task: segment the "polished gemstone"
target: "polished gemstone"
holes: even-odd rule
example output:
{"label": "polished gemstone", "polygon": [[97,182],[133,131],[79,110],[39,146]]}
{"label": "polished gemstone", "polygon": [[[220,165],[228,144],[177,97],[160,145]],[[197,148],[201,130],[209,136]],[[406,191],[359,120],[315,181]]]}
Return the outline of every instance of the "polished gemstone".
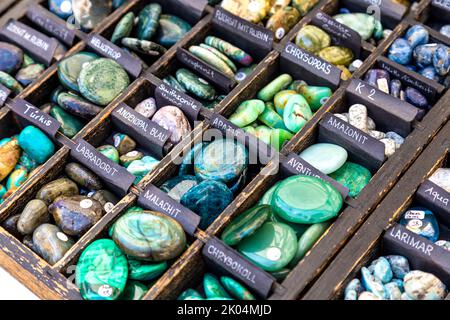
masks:
{"label": "polished gemstone", "polygon": [[281,91],[285,89],[293,82],[293,78],[288,74],[282,74],[268,84],[257,93],[257,95],[258,99],[262,100],[265,102],[272,101],[276,94]]}
{"label": "polished gemstone", "polygon": [[249,21],[256,24],[260,23],[266,16],[269,12],[271,6],[271,2],[267,0],[222,0],[221,6],[228,11],[241,18]]}
{"label": "polished gemstone", "polygon": [[42,201],[37,199],[34,199],[27,203],[27,204],[23,210],[17,222],[17,230],[23,235],[32,234],[35,229],[42,224],[50,221],[50,217],[48,211],[47,205]]}
{"label": "polished gemstone", "polygon": [[0,72],[0,84],[1,84],[9,89],[16,95],[20,94],[24,89],[23,88],[21,84],[13,77],[5,72],[1,71]]}
{"label": "polished gemstone", "polygon": [[403,214],[401,219],[399,223],[404,226],[410,231],[424,237],[433,242],[436,242],[439,238],[439,225],[437,220],[434,214],[429,209],[419,207],[415,207],[410,209]]}
{"label": "polished gemstone", "polygon": [[384,257],[380,257],[372,262],[371,266],[369,267],[373,269],[373,275],[377,278],[382,281],[383,285],[384,284],[390,283],[393,278],[393,274],[392,269],[388,260]]}
{"label": "polished gemstone", "polygon": [[277,112],[271,109],[266,107],[263,113],[259,115],[258,120],[262,123],[274,129],[280,129],[287,130],[287,129],[284,124],[283,119]]}
{"label": "polished gemstone", "polygon": [[297,93],[297,91],[296,90],[292,90],[288,89],[290,90],[283,90],[277,93],[274,97],[274,102],[275,108],[279,115],[283,116],[286,105],[290,98],[291,97]]}
{"label": "polished gemstone", "polygon": [[132,151],[136,148],[137,145],[135,141],[129,136],[125,134],[119,133],[117,133],[113,135],[113,140],[114,146],[117,150],[118,151],[120,156]]}
{"label": "polished gemstone", "polygon": [[411,62],[413,49],[407,40],[406,40],[402,38],[397,38],[394,42],[389,49],[388,58],[393,61],[400,64],[405,65],[409,64]]}
{"label": "polished gemstone", "polygon": [[152,264],[133,259],[128,259],[129,267],[129,279],[144,281],[151,281],[155,279],[161,275],[167,270],[168,266],[166,261],[158,263]]}
{"label": "polished gemstone", "polygon": [[[362,13],[344,13],[333,16],[333,18],[337,21],[349,27],[360,34],[363,40],[369,40],[372,36],[380,38],[382,35],[382,30],[381,23],[373,16],[368,14]],[[381,34],[379,33],[381,28]]]}
{"label": "polished gemstone", "polygon": [[408,260],[405,257],[397,255],[392,255],[384,257],[388,260],[392,270],[394,278],[400,279],[404,278],[406,274],[410,272],[410,268]]}
{"label": "polished gemstone", "polygon": [[33,126],[29,126],[24,129],[21,132],[18,139],[20,147],[34,160],[39,164],[46,162],[55,152],[55,146],[51,140],[39,129]]}
{"label": "polished gemstone", "polygon": [[14,169],[16,165],[19,160],[21,152],[17,138],[13,138],[0,145],[0,181],[3,181]]}
{"label": "polished gemstone", "polygon": [[207,273],[204,277],[203,282],[203,287],[207,298],[215,298],[219,297],[230,298],[229,294],[227,292],[222,286],[217,277],[211,274]]}
{"label": "polished gemstone", "polygon": [[387,297],[387,293],[385,288],[381,280],[376,277],[370,272],[368,268],[364,267],[361,269],[361,273],[362,277],[361,278],[363,286],[370,292],[380,299],[386,299]]}
{"label": "polished gemstone", "polygon": [[79,191],[78,187],[72,180],[65,178],[61,178],[56,180],[55,180],[44,185],[36,194],[36,199],[39,199],[43,201],[48,205],[52,204],[58,197],[62,196],[66,197],[78,195]]}
{"label": "polished gemstone", "polygon": [[72,162],[67,164],[65,168],[65,172],[69,178],[75,182],[79,185],[89,190],[99,190],[103,188],[103,185],[100,179],[97,175],[87,168],[77,163]]}
{"label": "polished gemstone", "polygon": [[318,54],[319,57],[335,65],[346,66],[346,67],[350,65],[350,63],[354,60],[354,56],[353,52],[349,49],[345,47],[335,46],[329,46],[329,47],[322,49]]}
{"label": "polished gemstone", "polygon": [[65,20],[69,18],[73,14],[72,5],[72,1],[70,0],[50,0],[48,1],[49,9],[50,11],[55,14],[59,17]]}
{"label": "polished gemstone", "polygon": [[136,176],[135,184],[139,183],[139,182],[159,164],[158,160],[150,156],[144,156],[142,159],[133,161],[128,165],[127,170],[131,173]]}
{"label": "polished gemstone", "polygon": [[323,49],[329,47],[331,44],[331,37],[324,31],[320,28],[312,25],[306,25],[300,29],[300,30],[297,34],[295,41],[296,45],[304,49],[313,53],[318,53]]}
{"label": "polished gemstone", "polygon": [[449,74],[450,70],[450,47],[443,45],[439,44],[437,48],[433,58],[433,65],[440,76],[446,76]]}
{"label": "polished gemstone", "polygon": [[226,276],[222,276],[220,279],[221,284],[223,285],[226,290],[232,297],[237,299],[238,300],[256,300],[256,299],[249,290],[237,281],[232,278]]}
{"label": "polished gemstone", "polygon": [[193,289],[188,289],[184,291],[183,292],[177,299],[178,300],[189,300],[186,298],[190,298],[192,297],[197,298],[201,300],[203,300],[203,298],[201,294],[197,291]]}
{"label": "polished gemstone", "polygon": [[223,53],[219,50],[211,46],[210,46],[203,43],[199,45],[201,46],[200,47],[209,51],[222,60],[229,68],[233,72],[233,76],[237,71],[237,68],[235,64]]}
{"label": "polished gemstone", "polygon": [[347,159],[348,155],[347,151],[343,148],[339,146],[334,144],[324,143],[319,143],[311,146],[306,149],[299,154],[300,157],[319,170],[325,174],[329,174],[334,172],[343,166]]}
{"label": "polished gemstone", "polygon": [[444,283],[435,276],[435,275],[421,271],[417,270],[412,271],[405,275],[404,280],[404,286],[406,294],[413,300],[442,300],[446,297],[447,293],[447,289]]}
{"label": "polished gemstone", "polygon": [[445,190],[450,193],[450,168],[439,168],[433,173],[429,179],[431,181]]}
{"label": "polished gemstone", "polygon": [[153,115],[152,120],[159,125],[170,132],[171,134],[169,141],[175,145],[180,142],[189,135],[192,129],[189,121],[182,111],[182,110],[177,107],[173,106],[166,106],[161,108]]}
{"label": "polished gemstone", "polygon": [[156,102],[154,98],[151,97],[146,99],[141,102],[136,106],[135,111],[147,118],[151,118],[156,112],[157,111],[157,107]]}
{"label": "polished gemstone", "polygon": [[313,114],[309,105],[305,98],[301,95],[297,94],[290,97],[288,101],[284,110],[283,116],[284,124],[291,132],[296,133],[300,131],[311,118],[312,118]]}
{"label": "polished gemstone", "polygon": [[56,105],[52,105],[50,112],[50,115],[58,121],[61,125],[60,131],[69,138],[73,138],[84,126],[84,123],[77,118],[60,107]]}
{"label": "polished gemstone", "polygon": [[98,106],[91,103],[74,93],[70,92],[63,92],[58,95],[57,100],[58,105],[67,112],[75,116],[79,117],[83,119],[90,120],[102,111],[102,108],[98,107]]}
{"label": "polished gemstone", "polygon": [[412,87],[407,87],[404,93],[405,101],[419,108],[423,109],[428,110],[429,106],[429,104],[427,99],[421,92],[416,89]]}
{"label": "polished gemstone", "polygon": [[429,34],[428,30],[424,27],[420,25],[413,25],[412,27],[408,29],[405,35],[405,39],[408,41],[409,45],[413,48],[417,47],[419,45],[423,45],[428,43],[429,39]]}
{"label": "polished gemstone", "polygon": [[148,290],[147,286],[137,281],[127,281],[126,287],[125,288],[123,292],[119,298],[119,300],[141,300]]}
{"label": "polished gemstone", "polygon": [[72,0],[72,7],[75,19],[76,22],[85,30],[92,30],[103,22],[112,11],[112,0]]}
{"label": "polished gemstone", "polygon": [[140,39],[126,37],[121,40],[122,45],[136,52],[146,55],[155,57],[159,56],[163,54],[168,50],[164,48],[164,47],[154,42],[146,40],[138,40]]}
{"label": "polished gemstone", "polygon": [[318,111],[328,100],[332,96],[333,92],[329,87],[321,86],[313,86],[303,85],[297,87],[297,92],[301,94],[305,98],[309,105],[309,106],[313,112]]}
{"label": "polished gemstone", "polygon": [[111,145],[104,145],[97,148],[97,151],[102,154],[107,158],[113,162],[115,163],[119,163],[119,159],[120,157],[119,153],[115,147]]}
{"label": "polished gemstone", "polygon": [[315,5],[319,3],[319,0],[292,0],[292,6],[294,6],[300,13],[302,17],[306,15],[310,10],[314,8]]}
{"label": "polished gemstone", "polygon": [[6,185],[6,187],[8,191],[5,196],[6,197],[7,197],[17,190],[27,179],[28,177],[28,172],[26,169],[22,168],[18,168],[13,171],[8,178]]}
{"label": "polished gemstone", "polygon": [[99,201],[102,206],[105,212],[110,212],[119,201],[119,200],[114,194],[107,190],[98,190],[93,193],[89,193],[88,196],[93,199]]}
{"label": "polished gemstone", "polygon": [[24,54],[22,50],[18,47],[8,43],[4,42],[0,42],[0,70],[9,74],[12,74],[17,71],[21,68],[24,58]]}
{"label": "polished gemstone", "polygon": [[45,66],[42,64],[33,64],[19,70],[15,77],[18,82],[23,86],[25,87],[29,85],[33,82],[38,79],[38,77],[42,75],[45,70]]}
{"label": "polished gemstone", "polygon": [[251,124],[258,119],[258,118],[264,111],[266,107],[263,101],[256,99],[248,100],[241,103],[233,114],[229,117],[230,122],[241,128]]}
{"label": "polished gemstone", "polygon": [[[17,223],[20,217],[20,214],[18,214],[9,217],[3,221],[0,225],[3,228],[9,233],[13,236],[17,238],[19,238],[23,235],[18,231],[17,224]],[[1,192],[0,195],[1,196],[2,196]],[[4,191],[6,191],[5,188]],[[1,185],[0,188],[1,190]]]}
{"label": "polished gemstone", "polygon": [[370,171],[366,168],[358,164],[350,162],[345,162],[343,166],[336,171],[330,174],[330,177],[338,182],[350,190],[349,196],[353,197],[357,197],[364,187],[371,181],[372,175]]}
{"label": "polished gemstone", "polygon": [[159,27],[158,27],[155,39],[156,42],[166,47],[169,47],[174,45],[186,35],[190,30],[192,28],[191,25],[182,19],[176,16],[164,14],[161,14],[159,21]]}
{"label": "polished gemstone", "polygon": [[52,265],[58,262],[73,245],[74,241],[69,237],[63,233],[61,229],[54,225],[45,223],[36,228],[33,233],[33,249],[45,260]]}
{"label": "polished gemstone", "polygon": [[78,83],[77,82],[81,71],[84,65],[89,62],[93,61],[99,58],[99,56],[93,53],[87,52],[80,52],[62,60],[58,65],[58,76],[60,81],[66,88],[70,90],[79,91]]}
{"label": "polished gemstone", "polygon": [[185,90],[199,98],[209,101],[216,99],[216,91],[213,86],[212,86],[204,79],[200,78],[190,71],[186,69],[182,68],[176,72],[176,76],[177,80],[185,89]]}
{"label": "polished gemstone", "polygon": [[111,42],[116,43],[117,43],[122,39],[130,36],[134,26],[135,16],[134,12],[130,12],[125,15],[122,18],[116,26],[111,37]]}
{"label": "polished gemstone", "polygon": [[433,64],[433,58],[438,47],[439,46],[435,43],[431,43],[433,44],[426,44],[415,47],[413,54],[414,60],[418,66],[424,68]]}
{"label": "polished gemstone", "polygon": [[266,28],[273,31],[276,39],[281,40],[298,22],[301,18],[299,11],[295,8],[290,6],[285,7],[280,9],[275,12],[269,19],[266,24]]}
{"label": "polished gemstone", "polygon": [[198,46],[191,46],[188,51],[198,58],[219,71],[232,78],[234,77],[234,72],[224,60],[223,60],[211,51],[202,47]]}

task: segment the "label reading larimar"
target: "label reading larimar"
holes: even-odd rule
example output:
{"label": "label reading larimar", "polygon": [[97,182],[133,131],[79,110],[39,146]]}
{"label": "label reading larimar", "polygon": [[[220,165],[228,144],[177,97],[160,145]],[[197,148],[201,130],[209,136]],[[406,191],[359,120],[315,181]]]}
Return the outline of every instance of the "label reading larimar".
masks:
{"label": "label reading larimar", "polygon": [[9,96],[11,92],[10,90],[1,84],[0,85],[0,107],[4,105]]}

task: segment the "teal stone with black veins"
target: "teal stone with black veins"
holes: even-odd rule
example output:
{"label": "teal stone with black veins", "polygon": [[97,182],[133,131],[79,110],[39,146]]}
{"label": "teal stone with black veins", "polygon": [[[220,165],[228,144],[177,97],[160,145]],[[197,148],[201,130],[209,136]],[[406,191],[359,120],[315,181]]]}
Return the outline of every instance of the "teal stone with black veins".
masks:
{"label": "teal stone with black veins", "polygon": [[204,79],[200,78],[190,71],[186,69],[182,68],[176,72],[176,78],[179,83],[186,89],[186,91],[192,94],[201,99],[211,101],[215,99],[217,94],[215,89]]}
{"label": "teal stone with black veins", "polygon": [[20,147],[35,161],[39,164],[41,164],[48,160],[55,152],[55,147],[53,143],[41,130],[36,127],[32,126],[27,126],[20,134],[18,140]]}
{"label": "teal stone with black veins", "polygon": [[78,83],[81,94],[90,101],[101,106],[106,106],[122,93],[123,93],[130,83],[129,77],[125,70],[116,62],[110,59],[102,58],[89,62],[83,66],[78,79]]}
{"label": "teal stone with black veins", "polygon": [[167,47],[173,46],[175,44],[185,36],[190,30],[192,28],[190,24],[178,17],[171,15],[164,15],[164,14],[160,16],[159,27],[156,34],[155,41],[164,46]]}
{"label": "teal stone with black veins", "polygon": [[55,104],[51,109],[49,114],[54,118],[61,124],[60,131],[62,133],[69,138],[73,138],[84,126],[83,122],[76,117],[68,113],[60,107]]}
{"label": "teal stone with black veins", "polygon": [[115,27],[113,34],[111,37],[111,42],[116,43],[123,38],[130,36],[134,26],[135,16],[134,12],[130,12],[124,16]]}
{"label": "teal stone with black veins", "polygon": [[80,52],[69,57],[61,61],[58,65],[58,76],[60,81],[66,88],[70,90],[79,91],[78,78],[83,67],[85,63],[93,61],[99,58],[99,56],[93,53],[87,52]]}
{"label": "teal stone with black veins", "polygon": [[128,263],[124,254],[112,240],[108,239],[101,239],[95,241],[84,250],[77,264],[75,281],[84,300],[114,300],[118,299],[124,290],[127,282],[128,274]]}
{"label": "teal stone with black veins", "polygon": [[137,27],[137,35],[138,39],[145,40],[149,40],[153,37],[156,32],[159,25],[160,17],[161,17],[162,9],[160,5],[156,3],[152,3],[146,6],[145,6],[143,10],[139,13],[139,19]]}

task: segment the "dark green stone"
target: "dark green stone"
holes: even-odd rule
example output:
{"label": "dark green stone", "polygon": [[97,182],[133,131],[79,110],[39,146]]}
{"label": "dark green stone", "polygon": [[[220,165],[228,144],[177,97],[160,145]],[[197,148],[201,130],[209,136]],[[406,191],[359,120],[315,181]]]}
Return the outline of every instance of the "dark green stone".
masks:
{"label": "dark green stone", "polygon": [[61,125],[60,130],[63,134],[69,138],[73,138],[84,126],[83,122],[82,122],[77,118],[70,114],[60,107],[55,105],[50,109],[50,115],[58,121]]}
{"label": "dark green stone", "polygon": [[232,296],[238,300],[256,300],[249,290],[242,285],[240,283],[229,277],[224,276],[220,278],[222,284],[225,288]]}
{"label": "dark green stone", "polygon": [[350,190],[349,196],[354,197],[358,196],[364,187],[371,181],[372,175],[370,171],[366,168],[358,164],[350,162],[346,162],[341,168],[334,172],[329,176]]}
{"label": "dark green stone", "polygon": [[213,86],[211,86],[208,82],[201,78],[200,78],[190,71],[186,69],[182,68],[176,72],[176,77],[178,82],[190,93],[201,99],[210,101],[216,99],[216,91]]}
{"label": "dark green stone", "polygon": [[150,281],[155,279],[164,273],[168,266],[166,261],[162,261],[164,262],[154,264],[144,263],[141,261],[133,259],[128,259],[129,265],[129,279],[145,281]]}
{"label": "dark green stone", "polygon": [[142,40],[151,40],[155,33],[158,27],[162,11],[162,9],[160,5],[156,3],[152,3],[144,7],[144,8],[139,14],[139,21],[137,27],[137,37]]}
{"label": "dark green stone", "polygon": [[115,27],[113,34],[111,38],[111,42],[116,43],[123,38],[130,36],[134,26],[135,16],[133,12],[130,12],[124,16]]}
{"label": "dark green stone", "polygon": [[61,61],[58,65],[58,76],[60,81],[66,88],[70,90],[79,91],[78,78],[82,69],[84,64],[91,61],[95,60],[99,58],[99,56],[93,53],[87,52],[80,52],[69,57]]}
{"label": "dark green stone", "polygon": [[193,289],[187,289],[179,296],[177,300],[186,300],[187,298],[194,297],[198,298],[202,300],[203,300],[203,298],[201,294],[195,290]]}
{"label": "dark green stone", "polygon": [[173,46],[175,44],[185,36],[188,31],[192,28],[190,24],[178,17],[171,15],[164,15],[164,14],[160,16],[159,25],[156,36],[155,41],[164,46],[167,47]]}
{"label": "dark green stone", "polygon": [[216,276],[208,273],[204,275],[203,285],[206,297],[209,298],[219,298],[217,297],[226,298],[230,298],[229,294],[226,291],[222,286]]}

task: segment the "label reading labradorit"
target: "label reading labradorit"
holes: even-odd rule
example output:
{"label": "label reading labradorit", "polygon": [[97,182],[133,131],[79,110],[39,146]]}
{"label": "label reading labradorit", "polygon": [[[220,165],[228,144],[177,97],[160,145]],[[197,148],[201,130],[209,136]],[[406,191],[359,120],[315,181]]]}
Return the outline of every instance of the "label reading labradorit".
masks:
{"label": "label reading labradorit", "polygon": [[70,46],[72,46],[75,38],[75,29],[68,27],[67,23],[48,11],[40,5],[35,4],[31,4],[28,8],[27,12],[27,16],[30,20],[48,33]]}
{"label": "label reading labradorit", "polygon": [[9,96],[11,92],[10,90],[1,84],[0,85],[0,107],[4,105]]}
{"label": "label reading labradorit", "polygon": [[105,183],[109,184],[112,189],[121,195],[125,195],[128,191],[133,183],[136,177],[120,165],[115,163],[99,152],[91,145],[82,139],[78,139],[71,147],[71,156],[76,160],[91,170],[101,178]]}
{"label": "label reading labradorit", "polygon": [[34,106],[26,101],[22,99],[17,98],[7,103],[7,106],[16,114],[27,122],[34,125],[43,131],[50,136],[53,137],[55,136],[60,127],[60,123],[55,119],[47,114],[43,112],[38,108]]}
{"label": "label reading labradorit", "polygon": [[141,73],[142,69],[142,64],[140,60],[134,57],[129,53],[97,34],[90,34],[87,39],[87,45],[93,50],[104,57],[109,58],[114,60],[118,63],[128,72],[134,77],[138,77]]}
{"label": "label reading labradorit", "polygon": [[438,215],[441,221],[447,225],[450,224],[450,194],[445,190],[429,180],[425,180],[421,185],[417,191],[416,194],[417,201],[422,205],[428,208]]}
{"label": "label reading labradorit", "polygon": [[202,251],[202,253],[206,261],[222,271],[234,276],[248,287],[257,293],[263,298],[267,298],[275,281],[273,277],[251,263],[237,252],[213,236],[205,245]]}
{"label": "label reading labradorit", "polygon": [[23,49],[33,58],[37,61],[46,65],[50,65],[52,61],[58,44],[56,40],[50,38],[28,26],[16,20],[10,19],[2,28],[0,32],[0,36],[17,45]]}
{"label": "label reading labradorit", "polygon": [[148,209],[160,212],[174,219],[180,223],[185,231],[190,235],[194,235],[197,228],[200,222],[200,216],[199,216],[173,199],[154,185],[150,184],[141,194],[138,198],[138,205]]}

